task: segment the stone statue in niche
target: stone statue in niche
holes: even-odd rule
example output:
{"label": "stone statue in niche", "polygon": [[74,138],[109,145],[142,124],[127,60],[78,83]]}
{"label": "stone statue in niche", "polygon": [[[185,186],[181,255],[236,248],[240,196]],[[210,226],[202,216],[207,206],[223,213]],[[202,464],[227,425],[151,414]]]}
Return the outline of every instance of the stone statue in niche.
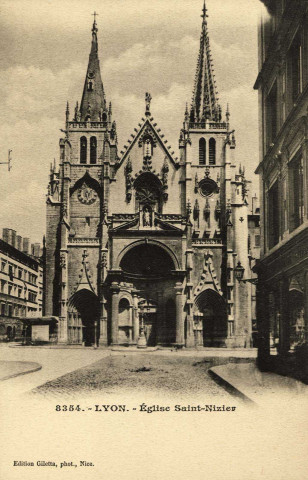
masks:
{"label": "stone statue in niche", "polygon": [[167,194],[168,186],[168,176],[169,168],[167,160],[167,158],[165,158],[162,170],[162,177],[163,191],[163,195],[164,201],[167,201],[168,199],[168,192]]}
{"label": "stone statue in niche", "polygon": [[145,141],[144,146],[144,158],[151,158],[152,154],[152,146],[151,141],[148,137]]}
{"label": "stone statue in niche", "polygon": [[152,210],[149,206],[145,206],[143,209],[143,218],[142,216],[143,221],[143,225],[144,227],[148,226],[151,227],[152,225]]}
{"label": "stone statue in niche", "polygon": [[126,188],[126,200],[129,202],[131,200],[132,194],[132,181],[131,177],[132,169],[132,164],[130,158],[128,158],[128,160],[127,164],[125,168],[125,172]]}
{"label": "stone statue in niche", "polygon": [[61,254],[60,257],[60,267],[62,268],[66,268],[66,258],[64,254]]}

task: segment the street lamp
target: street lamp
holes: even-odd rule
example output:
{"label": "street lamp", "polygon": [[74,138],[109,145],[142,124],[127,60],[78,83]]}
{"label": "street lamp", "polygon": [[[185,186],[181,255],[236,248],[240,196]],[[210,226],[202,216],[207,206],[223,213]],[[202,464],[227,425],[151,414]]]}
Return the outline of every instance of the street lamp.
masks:
{"label": "street lamp", "polygon": [[244,279],[243,279],[245,268],[242,266],[240,260],[237,265],[234,269],[235,278],[240,282],[246,283],[250,283],[254,285],[257,285],[258,281],[258,278]]}
{"label": "street lamp", "polygon": [[240,260],[237,265],[234,269],[235,278],[240,282],[243,280],[244,272],[245,270],[243,266],[242,267]]}

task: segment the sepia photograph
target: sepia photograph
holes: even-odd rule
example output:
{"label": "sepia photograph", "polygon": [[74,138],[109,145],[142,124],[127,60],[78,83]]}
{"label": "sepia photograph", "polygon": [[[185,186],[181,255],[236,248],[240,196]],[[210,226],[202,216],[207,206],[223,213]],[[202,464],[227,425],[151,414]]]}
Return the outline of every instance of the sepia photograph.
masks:
{"label": "sepia photograph", "polygon": [[0,237],[0,331],[1,479],[164,480],[303,480],[307,477],[308,407],[308,0],[0,0],[1,71],[0,88],[2,119],[0,126],[1,179]]}

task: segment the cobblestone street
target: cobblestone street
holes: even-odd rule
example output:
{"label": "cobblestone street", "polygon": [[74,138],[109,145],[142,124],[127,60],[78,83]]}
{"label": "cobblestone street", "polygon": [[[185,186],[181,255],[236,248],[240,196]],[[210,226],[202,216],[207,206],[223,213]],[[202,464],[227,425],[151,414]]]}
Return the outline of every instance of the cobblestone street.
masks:
{"label": "cobblestone street", "polygon": [[175,352],[171,354],[153,353],[143,354],[139,353],[131,354],[114,353],[110,356],[101,359],[94,363],[74,371],[56,379],[50,381],[36,388],[32,392],[46,396],[73,397],[77,395],[88,395],[100,393],[108,394],[123,393],[132,394],[145,393],[163,395],[175,395],[182,398],[187,397],[202,397],[210,398],[214,396],[219,399],[231,396],[211,378],[208,369],[214,365],[225,363],[228,359],[214,358],[206,358],[192,354],[188,356]]}

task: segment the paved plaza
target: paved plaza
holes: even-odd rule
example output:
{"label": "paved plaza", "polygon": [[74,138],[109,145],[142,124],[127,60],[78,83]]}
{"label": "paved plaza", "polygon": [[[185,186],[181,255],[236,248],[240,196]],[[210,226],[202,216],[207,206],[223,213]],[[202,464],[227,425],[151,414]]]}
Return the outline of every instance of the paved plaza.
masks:
{"label": "paved plaza", "polygon": [[245,361],[244,356],[251,357],[252,361],[256,351],[238,352],[236,357],[235,351],[221,350],[193,350],[173,351],[168,349],[146,352],[138,350],[134,351],[119,348],[114,351],[110,349],[74,348],[13,347],[3,343],[0,347],[0,361],[13,362],[36,362],[42,366],[41,370],[1,382],[0,387],[5,396],[20,394],[34,391],[38,394],[56,396],[82,394],[89,394],[98,392],[111,393],[138,391],[164,394],[214,396],[226,396],[230,395],[212,379],[208,371],[210,367],[227,363],[231,361]]}

